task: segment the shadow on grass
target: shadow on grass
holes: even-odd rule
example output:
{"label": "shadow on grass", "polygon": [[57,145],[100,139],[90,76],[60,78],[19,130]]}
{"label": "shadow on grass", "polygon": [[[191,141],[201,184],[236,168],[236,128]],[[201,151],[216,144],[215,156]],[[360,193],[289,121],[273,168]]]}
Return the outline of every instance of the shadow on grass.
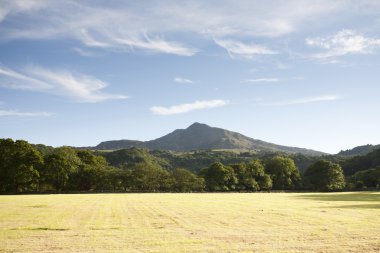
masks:
{"label": "shadow on grass", "polygon": [[54,228],[42,227],[39,227],[35,228],[14,228],[10,230],[23,230],[40,231],[67,231],[70,229],[60,228]]}
{"label": "shadow on grass", "polygon": [[36,205],[28,206],[26,207],[35,208],[44,208],[49,206],[45,205],[41,204],[42,205]]}
{"label": "shadow on grass", "polygon": [[[380,209],[380,192],[356,192],[354,193],[320,193],[296,196],[296,198],[320,201],[329,201],[356,202],[351,205],[346,205],[332,206],[329,208],[338,208],[347,209],[345,208],[354,209]],[[375,202],[373,203],[364,203],[360,204],[360,202]]]}
{"label": "shadow on grass", "polygon": [[354,193],[320,193],[296,196],[296,198],[308,199],[312,200],[325,201],[340,201],[371,202],[379,202],[380,205],[380,193],[378,192],[356,192]]}
{"label": "shadow on grass", "polygon": [[119,227],[110,227],[106,228],[90,228],[90,230],[120,230],[123,228]]}
{"label": "shadow on grass", "polygon": [[380,209],[380,204],[360,204],[358,205],[349,205],[337,206],[333,206],[327,208],[343,209],[347,208],[352,209]]}

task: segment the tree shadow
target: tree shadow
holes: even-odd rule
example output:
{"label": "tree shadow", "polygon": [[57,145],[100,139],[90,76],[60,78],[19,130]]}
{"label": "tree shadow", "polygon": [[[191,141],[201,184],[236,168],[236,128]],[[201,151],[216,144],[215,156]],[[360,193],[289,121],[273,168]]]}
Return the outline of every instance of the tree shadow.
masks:
{"label": "tree shadow", "polygon": [[380,205],[380,192],[356,192],[354,193],[320,193],[296,196],[296,199],[297,198],[322,201],[344,201],[363,202],[379,202]]}
{"label": "tree shadow", "polygon": [[70,229],[62,228],[57,228],[41,227],[36,227],[30,228],[32,227],[28,227],[24,228],[13,228],[9,230],[23,230],[40,231],[67,231]]}
{"label": "tree shadow", "polygon": [[348,205],[332,206],[331,206],[327,208],[342,209],[346,208],[353,209],[380,209],[380,204],[361,204],[357,205]]}

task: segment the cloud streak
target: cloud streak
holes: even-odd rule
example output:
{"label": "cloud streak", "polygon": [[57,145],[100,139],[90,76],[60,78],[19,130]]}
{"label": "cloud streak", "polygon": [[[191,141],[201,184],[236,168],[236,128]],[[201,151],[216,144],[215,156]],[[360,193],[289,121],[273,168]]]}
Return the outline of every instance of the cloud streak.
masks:
{"label": "cloud streak", "polygon": [[246,44],[238,41],[232,40],[226,40],[214,39],[215,43],[221,47],[227,50],[227,51],[232,58],[238,57],[251,59],[261,55],[270,55],[277,54],[277,52],[270,49],[264,46],[256,44]]}
{"label": "cloud streak", "polygon": [[325,95],[327,96],[309,97],[286,101],[270,103],[263,103],[260,105],[271,106],[278,106],[293,105],[306,104],[310,103],[323,102],[334,101],[339,99],[339,97],[334,95]]}
{"label": "cloud streak", "polygon": [[241,82],[246,83],[251,83],[266,82],[278,82],[281,80],[277,78],[258,78],[256,79],[248,79]]}
{"label": "cloud streak", "polygon": [[228,104],[228,101],[224,100],[217,99],[217,100],[200,101],[196,101],[192,103],[183,104],[171,106],[170,107],[154,106],[150,108],[150,110],[153,114],[158,115],[170,115],[186,113],[191,111],[218,107],[224,106]]}
{"label": "cloud streak", "polygon": [[23,90],[36,91],[71,97],[80,102],[98,102],[115,99],[127,99],[125,95],[103,93],[103,91],[108,85],[108,84],[91,76],[75,73],[65,70],[59,70],[55,71],[36,66],[30,66],[19,72],[5,67],[0,67],[0,87],[14,89]]}
{"label": "cloud streak", "polygon": [[44,112],[21,112],[13,110],[4,110],[0,109],[0,117],[10,116],[19,117],[48,117],[53,115],[52,113]]}
{"label": "cloud streak", "polygon": [[192,80],[184,78],[179,77],[175,77],[174,80],[174,82],[178,83],[187,84],[192,84],[193,82]]}

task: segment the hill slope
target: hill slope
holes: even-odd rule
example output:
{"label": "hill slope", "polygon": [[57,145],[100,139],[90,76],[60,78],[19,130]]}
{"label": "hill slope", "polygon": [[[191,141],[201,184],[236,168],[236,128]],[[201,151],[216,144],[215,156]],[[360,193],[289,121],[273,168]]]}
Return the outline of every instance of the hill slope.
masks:
{"label": "hill slope", "polygon": [[178,129],[164,136],[154,140],[143,142],[139,141],[123,140],[103,142],[93,148],[99,150],[114,150],[134,147],[165,150],[180,151],[204,150],[213,149],[230,149],[253,150],[260,152],[265,152],[269,151],[273,152],[277,151],[291,153],[301,153],[307,155],[323,155],[324,153],[317,151],[307,149],[292,147],[278,145],[250,138],[241,134],[223,129],[209,126],[205,124],[195,123],[185,129]]}
{"label": "hill slope", "polygon": [[365,155],[376,149],[380,149],[380,145],[376,145],[366,144],[368,145],[359,146],[352,149],[344,150],[341,151],[336,155],[346,157],[351,157],[359,155]]}
{"label": "hill slope", "polygon": [[209,126],[205,124],[195,123],[185,129],[178,129],[167,135],[162,137],[145,143],[145,147],[152,149],[159,149],[179,151],[204,150],[207,149],[241,149],[263,151],[281,151],[291,153],[300,153],[312,155],[321,155],[323,153],[312,150],[278,145],[250,138],[241,134],[223,129]]}

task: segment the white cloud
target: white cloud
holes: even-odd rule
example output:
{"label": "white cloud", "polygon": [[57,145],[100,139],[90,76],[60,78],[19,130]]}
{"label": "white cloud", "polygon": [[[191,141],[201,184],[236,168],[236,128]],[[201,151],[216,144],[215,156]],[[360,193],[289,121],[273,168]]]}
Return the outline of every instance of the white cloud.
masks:
{"label": "white cloud", "polygon": [[48,117],[53,115],[53,114],[46,112],[21,112],[13,110],[4,110],[0,109],[0,117],[7,116],[25,117]]}
{"label": "white cloud", "polygon": [[264,46],[255,44],[246,44],[238,41],[230,40],[226,40],[214,39],[215,43],[221,47],[225,48],[231,57],[237,57],[248,58],[250,59],[256,57],[260,55],[268,55],[277,54],[277,52],[270,49]]}
{"label": "white cloud", "polygon": [[75,73],[65,70],[52,71],[41,67],[32,66],[25,69],[21,72],[17,72],[8,68],[0,67],[0,87],[24,90],[30,90],[50,93],[63,96],[67,96],[75,98],[78,102],[98,102],[113,99],[126,99],[127,96],[115,94],[108,94],[101,91],[108,86],[108,84],[100,80],[90,76]]}
{"label": "white cloud", "polygon": [[47,90],[52,88],[53,87],[49,84],[45,82],[26,75],[15,71],[5,67],[0,67],[0,87],[4,87],[8,88],[24,90]]}
{"label": "white cloud", "polygon": [[16,39],[44,39],[73,38],[81,42],[84,46],[91,47],[100,48],[108,50],[131,51],[145,51],[151,53],[164,53],[185,56],[190,56],[196,54],[198,50],[194,48],[186,46],[179,42],[165,39],[161,36],[161,30],[167,29],[160,25],[159,18],[143,13],[149,10],[140,9],[136,4],[135,9],[128,5],[130,4],[116,3],[113,8],[94,4],[88,4],[78,1],[39,1],[31,0],[26,3],[33,2],[37,5],[33,8],[20,8],[15,4],[8,2],[3,15],[0,11],[0,18],[7,19],[15,21],[23,19],[25,22],[12,22],[15,24],[6,27],[0,31],[0,37],[3,40]]}
{"label": "white cloud", "polygon": [[221,100],[217,99],[219,100],[200,101],[196,101],[192,103],[176,105],[168,107],[156,106],[151,107],[150,110],[153,114],[160,115],[169,115],[185,113],[190,111],[204,109],[211,108],[224,106],[228,104],[228,101],[224,100]]}
{"label": "white cloud", "polygon": [[192,80],[184,78],[179,77],[175,77],[174,80],[174,82],[186,84],[192,84],[193,82]]}
{"label": "white cloud", "polygon": [[248,79],[241,82],[247,83],[264,82],[278,82],[281,80],[277,78],[259,78],[255,79]]}
{"label": "white cloud", "polygon": [[[81,42],[82,46],[100,48],[107,50],[134,51],[141,51],[153,53],[162,53],[189,56],[196,54],[199,50],[183,41],[189,34],[202,39],[223,38],[238,38],[277,37],[289,34],[303,27],[309,29],[308,25],[345,7],[346,3],[339,1],[332,3],[328,0],[304,1],[293,0],[283,1],[267,1],[241,0],[232,2],[227,0],[209,1],[200,0],[187,2],[172,0],[164,1],[139,1],[135,3],[117,0],[107,4],[97,1],[93,2],[69,0],[61,1],[39,0],[2,0],[0,11],[0,40],[23,39],[55,39],[70,38]],[[258,45],[230,45],[232,51],[242,51],[242,55],[253,55],[272,52],[266,48]]]}
{"label": "white cloud", "polygon": [[310,97],[292,100],[279,102],[269,103],[262,104],[262,105],[271,106],[275,106],[292,105],[305,104],[319,102],[330,101],[334,101],[339,99],[339,97],[334,95],[325,95],[327,96]]}
{"label": "white cloud", "polygon": [[329,60],[329,62],[333,63],[337,62],[336,57],[342,56],[350,54],[369,54],[373,52],[373,50],[380,46],[380,39],[373,38],[367,37],[357,31],[351,30],[342,30],[335,34],[330,36],[324,37],[310,38],[306,39],[306,44],[310,46],[322,49],[325,52],[313,54],[312,58],[324,60],[325,59]]}

